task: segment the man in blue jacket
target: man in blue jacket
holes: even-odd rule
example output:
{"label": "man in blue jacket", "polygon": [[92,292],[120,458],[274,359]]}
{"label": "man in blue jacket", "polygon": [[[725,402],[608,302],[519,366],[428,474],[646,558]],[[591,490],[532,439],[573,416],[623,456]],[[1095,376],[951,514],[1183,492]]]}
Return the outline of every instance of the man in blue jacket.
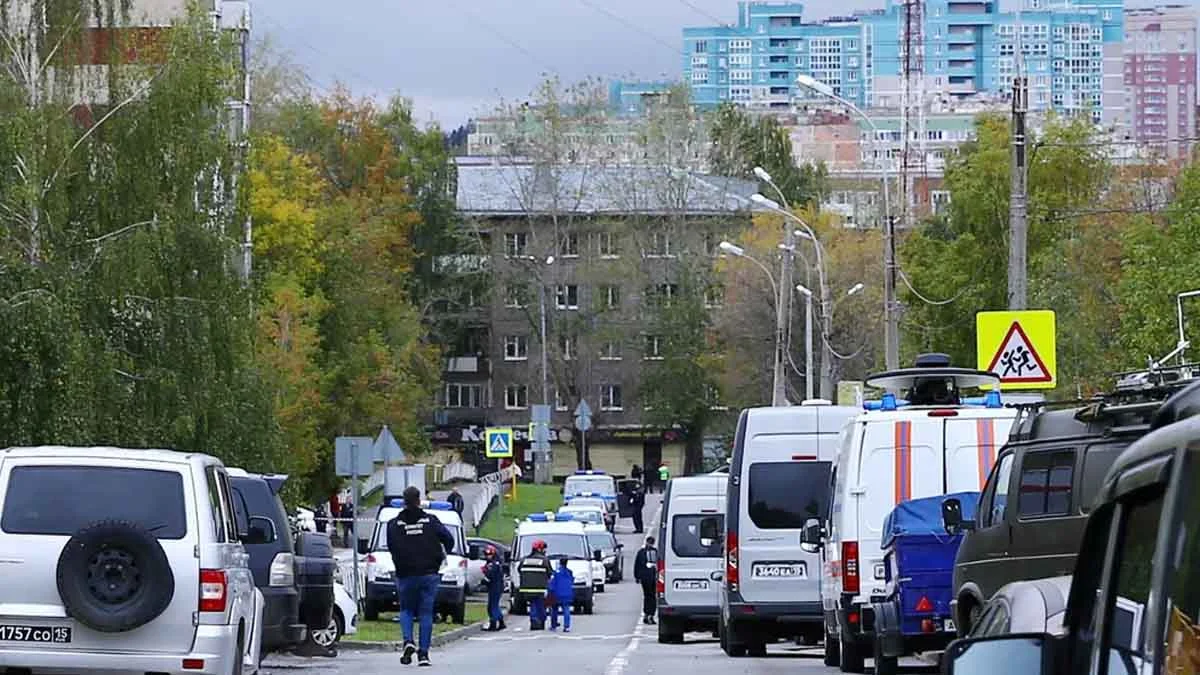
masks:
{"label": "man in blue jacket", "polygon": [[494,632],[505,629],[504,615],[500,606],[500,602],[504,584],[504,573],[502,561],[498,559],[497,549],[493,546],[489,545],[485,551],[484,575],[487,588],[487,606],[489,621],[489,625],[483,628],[484,631]]}
{"label": "man in blue jacket", "polygon": [[[404,507],[397,516],[387,523],[387,546],[393,560],[404,646],[402,651],[401,664],[410,665],[415,651],[420,666],[430,666],[429,653],[433,630],[433,613],[440,576],[440,569],[448,552],[454,548],[454,537],[438,518],[420,508],[421,494],[418,488],[409,485],[403,492]],[[420,647],[413,644],[414,614],[418,615],[420,626]]]}
{"label": "man in blue jacket", "polygon": [[558,617],[561,611],[563,618],[563,633],[570,632],[571,624],[571,609],[574,598],[574,575],[568,567],[566,558],[559,560],[559,566],[550,580],[549,589],[551,631],[555,631],[558,626]]}

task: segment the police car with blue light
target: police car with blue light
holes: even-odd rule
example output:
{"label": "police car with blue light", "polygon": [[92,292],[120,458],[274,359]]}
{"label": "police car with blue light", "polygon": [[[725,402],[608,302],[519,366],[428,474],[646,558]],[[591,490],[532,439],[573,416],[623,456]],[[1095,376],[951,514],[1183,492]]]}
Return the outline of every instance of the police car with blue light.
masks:
{"label": "police car with blue light", "polygon": [[619,511],[616,484],[612,476],[603,471],[590,469],[576,471],[565,479],[563,491],[564,503],[569,503],[579,498],[592,498],[602,500],[605,507],[606,521],[610,530],[614,529]]}
{"label": "police car with blue light", "polygon": [[[568,517],[583,523],[585,531],[589,538],[589,549],[593,551],[599,549],[602,553],[611,548],[612,533],[607,528],[603,506],[579,505],[573,503],[560,507],[555,517],[561,519]],[[601,560],[593,560],[593,588],[596,593],[605,593],[605,584],[608,574],[609,560],[603,556]],[[596,535],[604,535],[604,539],[600,542],[596,540]],[[597,546],[593,544],[602,542],[604,546]]]}
{"label": "police car with blue light", "polygon": [[553,512],[530,514],[524,521],[518,521],[512,548],[512,568],[510,584],[511,610],[514,614],[525,614],[528,608],[519,593],[520,576],[517,571],[520,561],[531,554],[534,542],[540,540],[546,543],[546,556],[552,561],[565,558],[575,580],[574,606],[585,614],[592,614],[594,607],[595,569],[594,563],[598,562],[603,570],[603,552],[590,549],[585,524],[566,514],[559,515]]}
{"label": "police car with blue light", "polygon": [[[421,508],[437,518],[451,533],[455,541],[454,549],[446,557],[440,570],[441,579],[435,602],[435,615],[447,616],[457,624],[464,624],[466,597],[470,588],[479,586],[478,581],[472,587],[468,574],[468,550],[461,518],[449,502],[441,501],[421,502]],[[363,615],[368,620],[377,620],[380,612],[398,608],[393,562],[387,547],[387,523],[396,517],[404,507],[402,499],[395,499],[380,510],[367,548],[366,567],[366,592]]]}

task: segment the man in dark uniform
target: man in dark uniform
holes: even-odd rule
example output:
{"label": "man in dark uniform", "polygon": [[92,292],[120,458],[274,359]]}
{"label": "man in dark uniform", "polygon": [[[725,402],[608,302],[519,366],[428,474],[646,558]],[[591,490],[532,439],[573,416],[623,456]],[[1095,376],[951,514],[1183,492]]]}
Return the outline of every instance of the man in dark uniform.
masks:
{"label": "man in dark uniform", "polygon": [[645,505],[645,491],[639,487],[635,487],[631,494],[631,506],[633,510],[632,517],[635,529],[635,533],[643,533],[644,529],[643,517],[643,513]]}
{"label": "man in dark uniform", "polygon": [[531,631],[544,630],[545,624],[545,599],[553,569],[546,555],[547,545],[545,541],[539,539],[532,543],[530,555],[521,560],[518,566],[519,592],[528,605]]}
{"label": "man in dark uniform", "polygon": [[[420,666],[430,666],[429,653],[433,630],[433,613],[440,577],[440,569],[447,554],[454,546],[454,537],[438,518],[420,508],[421,494],[418,488],[409,485],[403,492],[404,509],[387,524],[387,544],[395,569],[395,580],[400,610],[400,620],[404,644],[400,663],[410,665],[415,651]],[[418,616],[420,627],[420,647],[413,644],[414,614]]]}
{"label": "man in dark uniform", "polygon": [[458,491],[456,486],[452,486],[451,490],[447,498],[448,504],[449,502],[454,510],[461,518],[465,507],[465,501],[461,494]]}
{"label": "man in dark uniform", "polygon": [[643,624],[656,624],[656,589],[658,554],[653,536],[647,536],[644,547],[638,551],[635,560],[635,579],[641,586],[643,593]]}

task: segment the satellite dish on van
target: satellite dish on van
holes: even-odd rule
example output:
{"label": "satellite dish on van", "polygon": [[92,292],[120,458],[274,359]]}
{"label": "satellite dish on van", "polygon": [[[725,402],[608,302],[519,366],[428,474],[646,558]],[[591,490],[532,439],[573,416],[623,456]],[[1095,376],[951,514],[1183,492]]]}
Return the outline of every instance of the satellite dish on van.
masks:
{"label": "satellite dish on van", "polygon": [[865,380],[865,385],[901,394],[912,405],[957,405],[961,403],[960,391],[967,389],[993,389],[999,385],[1000,379],[996,373],[951,366],[949,357],[944,354],[924,354],[917,357],[914,367],[870,375]]}

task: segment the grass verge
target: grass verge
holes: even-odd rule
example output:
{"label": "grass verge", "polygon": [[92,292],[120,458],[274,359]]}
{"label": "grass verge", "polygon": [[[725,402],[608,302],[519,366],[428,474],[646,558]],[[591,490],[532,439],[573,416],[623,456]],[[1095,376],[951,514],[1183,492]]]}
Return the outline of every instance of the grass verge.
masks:
{"label": "grass verge", "polygon": [[[394,621],[395,613],[380,613],[380,620],[374,621],[368,621],[360,619],[357,632],[353,635],[346,636],[347,640],[366,642],[397,642],[401,640],[399,623]],[[465,614],[466,626],[487,619],[486,603],[468,602],[466,607]],[[452,623],[434,623],[434,634],[440,634],[462,627],[458,624]]]}
{"label": "grass verge", "polygon": [[514,519],[523,518],[529,514],[557,510],[562,503],[562,487],[557,485],[518,484],[515,500],[505,495],[489,513],[485,521],[479,529],[478,536],[505,543],[511,542],[515,530]]}

